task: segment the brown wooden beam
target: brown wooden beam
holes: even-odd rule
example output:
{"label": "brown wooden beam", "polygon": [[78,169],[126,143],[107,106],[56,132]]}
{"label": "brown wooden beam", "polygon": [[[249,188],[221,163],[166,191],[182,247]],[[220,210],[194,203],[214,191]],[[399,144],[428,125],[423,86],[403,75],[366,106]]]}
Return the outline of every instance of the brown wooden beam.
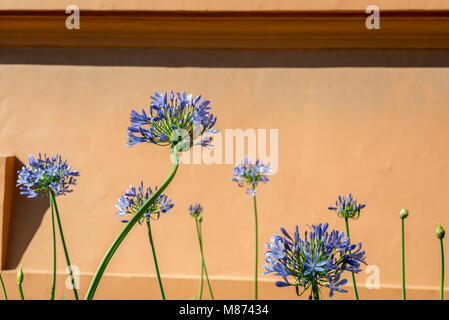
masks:
{"label": "brown wooden beam", "polygon": [[380,30],[368,30],[365,25],[367,13],[354,11],[342,12],[206,12],[174,11],[166,12],[118,11],[81,11],[80,29],[67,30],[64,23],[68,15],[60,11],[0,11],[0,46],[111,47],[136,48],[228,49],[449,49],[449,11],[385,11],[380,13]]}
{"label": "brown wooden beam", "polygon": [[10,220],[11,209],[13,193],[15,188],[15,156],[6,156],[0,155],[0,271],[5,267],[8,239]]}

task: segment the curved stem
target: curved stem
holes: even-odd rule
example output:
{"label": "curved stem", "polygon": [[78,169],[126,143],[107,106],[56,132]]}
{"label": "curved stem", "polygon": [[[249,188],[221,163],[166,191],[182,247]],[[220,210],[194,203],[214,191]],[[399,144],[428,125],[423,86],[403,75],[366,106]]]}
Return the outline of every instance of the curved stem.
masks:
{"label": "curved stem", "polygon": [[55,222],[54,205],[53,198],[50,194],[49,197],[51,210],[52,226],[53,247],[53,269],[52,278],[51,295],[50,300],[54,300],[56,281],[56,239],[55,226]]}
{"label": "curved stem", "polygon": [[402,291],[402,300],[406,300],[405,283],[405,259],[404,233],[404,220],[402,217],[401,222],[401,269],[402,267],[401,271]]}
{"label": "curved stem", "polygon": [[196,221],[196,225],[199,243],[200,248],[201,262],[206,278],[206,280],[211,298],[213,301],[214,299],[208,275],[207,270],[204,259],[203,247],[202,240],[202,235],[200,229],[200,225],[197,219],[195,219]]}
{"label": "curved stem", "polygon": [[56,215],[56,219],[58,224],[58,228],[60,233],[61,242],[62,244],[65,257],[69,274],[71,281],[72,287],[74,294],[76,300],[80,300],[79,299],[72,270],[71,267],[70,259],[68,253],[62,228],[61,220],[60,217],[56,201],[53,191],[50,191],[50,196],[52,199]]}
{"label": "curved stem", "polygon": [[8,299],[5,286],[1,275],[0,273],[0,282],[1,284],[4,297],[4,300],[8,300]]}
{"label": "curved stem", "polygon": [[20,298],[22,300],[24,300],[24,297],[22,288],[22,284],[18,284],[20,283],[16,284],[18,285],[18,289]]}
{"label": "curved stem", "polygon": [[[201,268],[200,279],[198,296],[198,300],[202,300],[203,284],[204,272],[204,268],[203,259],[201,259]],[[201,224],[199,224],[199,232],[198,229],[197,220],[195,217],[195,221],[198,235],[199,239],[201,237],[202,239]]]}
{"label": "curved stem", "polygon": [[254,300],[258,300],[258,223],[257,210],[256,201],[256,197],[254,194],[253,198],[254,208],[255,229],[255,273],[254,292]]}
{"label": "curved stem", "polygon": [[440,288],[440,300],[443,300],[444,286],[444,257],[443,244],[443,240],[444,239],[440,238],[440,242],[441,260],[441,271]]}
{"label": "curved stem", "polygon": [[170,154],[173,162],[172,168],[167,178],[160,186],[141,207],[133,216],[125,226],[111,245],[110,247],[101,261],[99,266],[96,271],[90,285],[85,297],[86,300],[90,300],[94,298],[93,297],[103,274],[109,262],[121,243],[132,228],[142,217],[143,215],[153,203],[166,188],[170,183],[174,177],[176,172],[179,165],[179,160],[178,155],[176,151],[172,150]]}
{"label": "curved stem", "polygon": [[146,220],[147,224],[148,234],[151,248],[155,269],[157,277],[158,284],[162,300],[165,300],[165,296],[163,288],[159,270],[157,261],[155,249],[152,236],[150,224],[150,220],[148,217]]}
{"label": "curved stem", "polygon": [[[352,272],[351,271],[351,275],[352,281],[353,289],[355,297],[356,300],[360,300],[359,299],[356,282],[354,273]],[[345,220],[346,232],[347,237],[350,238],[349,227],[348,219],[346,216]]]}

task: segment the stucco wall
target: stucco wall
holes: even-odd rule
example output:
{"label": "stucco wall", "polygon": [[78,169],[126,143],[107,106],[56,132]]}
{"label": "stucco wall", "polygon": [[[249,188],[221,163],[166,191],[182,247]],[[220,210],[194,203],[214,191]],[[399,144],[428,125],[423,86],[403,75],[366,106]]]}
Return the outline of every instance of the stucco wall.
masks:
{"label": "stucco wall", "polygon": [[165,1],[127,0],[128,1],[116,0],[98,0],[94,1],[84,0],[73,1],[69,0],[3,0],[0,4],[0,9],[5,9],[10,10],[14,9],[41,10],[58,10],[65,9],[68,5],[77,4],[81,9],[88,10],[174,10],[228,10],[235,11],[244,10],[253,11],[276,10],[364,10],[367,6],[375,4],[383,10],[445,10],[449,9],[449,3],[444,0],[378,0],[374,3],[370,0],[328,0],[324,1],[308,0],[248,0],[244,1],[234,0],[187,0]]}
{"label": "stucco wall", "polygon": [[[347,51],[246,52],[239,56],[226,51],[114,50],[105,66],[96,63],[108,49],[74,49],[69,51],[28,49],[13,51],[4,47],[0,53],[0,153],[15,155],[24,164],[28,155],[42,152],[62,154],[81,175],[73,193],[58,200],[72,262],[81,268],[81,293],[87,289],[90,277],[108,247],[123,226],[115,217],[115,204],[118,196],[132,183],[160,184],[170,168],[167,149],[150,145],[124,146],[130,110],[147,108],[153,90],[184,90],[205,95],[211,100],[219,130],[243,128],[279,129],[278,170],[269,183],[258,188],[261,244],[282,226],[291,230],[297,223],[302,230],[309,224],[328,221],[333,228],[343,230],[344,226],[327,208],[339,194],[351,192],[367,205],[358,221],[350,224],[353,240],[363,242],[368,264],[379,266],[381,290],[361,289],[361,298],[400,298],[400,220],[397,213],[403,206],[411,210],[406,225],[407,284],[412,298],[436,298],[439,279],[439,248],[434,232],[437,223],[449,226],[446,203],[449,155],[449,94],[447,52],[378,52],[373,60],[365,52]],[[195,295],[200,266],[194,223],[186,210],[190,203],[199,202],[205,207],[203,224],[207,265],[219,298],[251,298],[253,219],[250,198],[230,180],[233,165],[192,165],[182,165],[175,179],[166,192],[175,202],[174,210],[160,219],[153,227],[162,276],[167,278],[167,297],[183,299]],[[51,232],[48,199],[28,200],[16,192],[13,203],[5,276],[8,287],[14,288],[15,269],[22,264],[26,279],[24,288],[28,297],[47,298],[50,283],[51,257]],[[120,247],[110,264],[96,298],[158,298],[157,288],[145,227],[136,226]],[[294,290],[274,288],[272,277],[263,277],[260,298],[296,299]],[[7,63],[5,57],[15,53],[20,63]],[[61,250],[57,270],[62,273],[65,267]],[[367,274],[361,272],[358,283],[363,287]],[[61,295],[64,278],[61,274],[57,293]],[[352,292],[337,298],[352,298]]]}

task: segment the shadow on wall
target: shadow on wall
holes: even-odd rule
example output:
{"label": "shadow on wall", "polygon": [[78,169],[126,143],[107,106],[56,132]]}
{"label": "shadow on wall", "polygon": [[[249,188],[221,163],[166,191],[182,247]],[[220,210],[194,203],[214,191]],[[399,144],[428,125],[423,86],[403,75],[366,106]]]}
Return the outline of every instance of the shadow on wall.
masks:
{"label": "shadow on wall", "polygon": [[[5,269],[16,269],[25,251],[32,240],[42,221],[43,217],[49,206],[49,200],[48,196],[30,199],[23,195],[20,195],[20,189],[15,186],[13,196],[7,249]],[[15,168],[16,176],[14,181],[17,181],[17,171],[21,169],[24,165],[24,163],[16,157]]]}
{"label": "shadow on wall", "polygon": [[237,68],[323,68],[346,67],[449,67],[449,51],[441,50],[205,50],[183,49],[149,49],[127,48],[61,48],[5,47],[0,49],[0,64],[68,65],[93,66],[127,66],[172,67]]}

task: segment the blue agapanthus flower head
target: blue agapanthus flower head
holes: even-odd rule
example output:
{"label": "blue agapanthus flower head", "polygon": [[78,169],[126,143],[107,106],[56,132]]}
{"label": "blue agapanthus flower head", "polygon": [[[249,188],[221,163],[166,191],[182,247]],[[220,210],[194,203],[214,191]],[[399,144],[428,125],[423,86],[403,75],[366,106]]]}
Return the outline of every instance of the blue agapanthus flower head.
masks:
{"label": "blue agapanthus flower head", "polygon": [[60,154],[50,158],[45,155],[39,154],[38,158],[34,158],[31,154],[28,159],[28,164],[18,171],[17,186],[20,186],[21,194],[25,195],[29,198],[33,198],[39,195],[44,195],[52,190],[55,196],[65,195],[65,194],[73,191],[69,187],[76,184],[76,177],[79,176],[79,171],[71,169],[66,160],[62,161]]}
{"label": "blue agapanthus flower head", "polygon": [[199,218],[200,217],[203,210],[203,209],[200,204],[196,203],[194,205],[190,205],[189,208],[189,212],[191,216],[195,218]]}
{"label": "blue agapanthus flower head", "polygon": [[360,264],[365,262],[365,252],[361,250],[361,244],[356,245],[350,244],[350,239],[346,237],[344,232],[333,230],[329,232],[327,224],[312,225],[309,232],[305,231],[304,236],[301,238],[297,225],[292,237],[284,228],[280,228],[282,236],[275,233],[271,238],[271,242],[264,245],[267,249],[264,260],[268,263],[264,266],[265,271],[262,275],[272,273],[276,276],[280,276],[283,280],[274,284],[279,287],[294,286],[297,294],[301,295],[309,289],[319,291],[320,287],[330,288],[329,297],[333,296],[335,292],[347,292],[340,287],[347,283],[346,279],[340,280],[344,271],[356,273],[361,271]]}
{"label": "blue agapanthus flower head", "polygon": [[253,165],[249,159],[249,157],[245,157],[242,162],[234,167],[233,172],[234,177],[231,178],[231,181],[237,182],[238,186],[246,188],[246,193],[250,196],[255,196],[257,186],[260,181],[265,183],[269,181],[267,174],[272,172],[271,168],[269,164],[263,164],[257,159]]}
{"label": "blue agapanthus flower head", "polygon": [[[116,206],[118,209],[117,214],[119,218],[120,216],[122,222],[128,222],[128,220],[123,218],[126,214],[135,214],[141,207],[150,197],[153,193],[153,190],[149,187],[145,189],[142,182],[136,188],[131,185],[124,194],[119,197]],[[139,222],[140,224],[145,219],[151,218],[156,220],[159,219],[161,213],[169,212],[174,205],[171,199],[169,199],[166,195],[162,193],[144,214],[142,218]],[[157,189],[157,185],[154,190],[155,192]]]}
{"label": "blue agapanthus flower head", "polygon": [[[148,115],[143,108],[141,114],[136,111],[131,111],[131,125],[128,129],[127,145],[132,146],[141,142],[153,143],[157,145],[166,146],[170,145],[175,147],[177,151],[186,151],[194,145],[211,146],[212,137],[206,133],[216,133],[219,131],[213,128],[217,119],[214,115],[210,113],[209,101],[199,95],[195,97],[191,94],[186,94],[186,92],[174,94],[172,91],[169,93],[160,93],[155,91],[154,96],[152,96]],[[201,138],[198,142],[194,142],[199,138]]]}
{"label": "blue agapanthus flower head", "polygon": [[358,204],[356,198],[355,200],[352,196],[350,192],[346,197],[342,196],[339,196],[335,204],[335,206],[329,206],[328,209],[331,210],[335,211],[340,218],[347,218],[358,219],[360,214],[361,209],[365,208],[367,204]]}

